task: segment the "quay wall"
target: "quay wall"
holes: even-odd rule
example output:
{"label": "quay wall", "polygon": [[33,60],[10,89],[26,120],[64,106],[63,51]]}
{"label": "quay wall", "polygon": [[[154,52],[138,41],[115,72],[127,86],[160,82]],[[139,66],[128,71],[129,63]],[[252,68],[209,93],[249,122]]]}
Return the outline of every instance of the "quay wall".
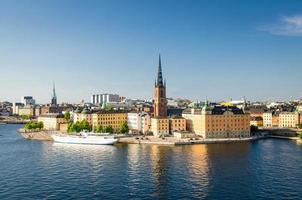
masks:
{"label": "quay wall", "polygon": [[18,131],[21,135],[22,136],[26,139],[33,140],[38,140],[53,141],[52,136],[51,138],[51,134],[55,133],[53,132],[55,131],[27,131],[24,129],[19,129]]}

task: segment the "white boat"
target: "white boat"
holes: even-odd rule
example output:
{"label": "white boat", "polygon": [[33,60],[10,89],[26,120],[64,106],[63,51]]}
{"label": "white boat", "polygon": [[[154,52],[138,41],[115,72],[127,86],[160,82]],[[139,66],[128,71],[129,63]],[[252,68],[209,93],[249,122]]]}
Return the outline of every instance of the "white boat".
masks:
{"label": "white boat", "polygon": [[94,133],[81,132],[81,134],[79,135],[71,135],[53,134],[52,137],[55,143],[56,142],[60,143],[79,144],[83,144],[102,145],[109,145],[117,143],[119,141],[113,136],[108,134],[98,135],[92,134]]}

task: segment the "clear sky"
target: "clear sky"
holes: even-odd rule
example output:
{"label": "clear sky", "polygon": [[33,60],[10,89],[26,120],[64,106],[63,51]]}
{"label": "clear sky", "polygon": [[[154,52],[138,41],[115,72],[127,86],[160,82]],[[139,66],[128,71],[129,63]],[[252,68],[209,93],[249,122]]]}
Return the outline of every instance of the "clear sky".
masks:
{"label": "clear sky", "polygon": [[152,98],[154,81],[157,71],[159,50],[162,56],[163,74],[167,81],[167,97],[179,97],[202,100],[206,98],[211,100],[238,99],[244,96],[251,100],[279,100],[296,99],[302,96],[302,1],[298,0],[244,0],[216,0],[161,0],[157,1],[137,0],[94,0],[36,0],[0,0],[0,100],[18,101],[22,95],[33,95],[39,104],[49,102],[53,83],[56,83],[58,101],[78,102],[84,98],[88,102],[92,93],[116,93],[132,98]]}

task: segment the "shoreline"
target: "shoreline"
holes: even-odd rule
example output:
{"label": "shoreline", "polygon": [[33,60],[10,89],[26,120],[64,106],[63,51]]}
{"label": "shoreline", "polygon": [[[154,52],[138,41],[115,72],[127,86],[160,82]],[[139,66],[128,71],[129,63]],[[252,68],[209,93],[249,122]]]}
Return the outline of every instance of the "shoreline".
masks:
{"label": "shoreline", "polygon": [[[233,138],[201,139],[200,138],[196,139],[184,138],[186,139],[181,139],[173,137],[169,137],[161,138],[153,136],[148,136],[128,135],[117,135],[118,140],[119,139],[118,143],[123,144],[139,144],[162,145],[183,145],[206,144],[214,144],[231,143],[235,143],[250,142],[258,140],[271,138],[274,139],[282,139],[291,140],[302,141],[302,140],[297,137],[276,136],[272,135],[260,136],[253,136],[246,138]],[[26,139],[30,140],[49,141],[53,141],[52,134],[57,133],[63,133],[56,131],[26,131],[23,129],[19,129],[18,131],[21,136]]]}
{"label": "shoreline", "polygon": [[[165,137],[164,139],[153,136],[122,136],[120,135],[116,137],[120,140],[119,141],[118,143],[125,144],[141,144],[164,145],[183,145],[204,144],[208,144],[229,143],[233,143],[246,142],[253,141],[261,139],[265,139],[269,137],[265,136],[255,136],[247,138],[232,138],[210,139],[199,139],[195,140],[185,139],[180,139],[173,137]],[[54,133],[61,133],[58,131],[24,131],[24,129],[19,129],[18,131],[21,136],[26,139],[31,140],[49,141],[53,141],[52,137],[50,136]]]}
{"label": "shoreline", "polygon": [[[229,143],[233,143],[248,142],[257,140],[261,139],[265,139],[268,137],[266,136],[256,136],[245,138],[229,138],[209,139],[200,139],[196,140],[184,139],[179,139],[172,137],[166,137],[165,139],[157,138],[153,136],[149,136],[147,137],[130,137],[120,138],[119,143],[130,144],[145,144],[166,145],[184,145],[205,144],[212,144]],[[136,139],[139,138],[141,139]]]}

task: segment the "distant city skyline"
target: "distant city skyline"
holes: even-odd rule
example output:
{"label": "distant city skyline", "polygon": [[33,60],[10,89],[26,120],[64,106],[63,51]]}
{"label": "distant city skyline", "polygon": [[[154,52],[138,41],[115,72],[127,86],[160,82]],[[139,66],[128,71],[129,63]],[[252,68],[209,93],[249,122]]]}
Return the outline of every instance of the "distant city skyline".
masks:
{"label": "distant city skyline", "polygon": [[301,55],[302,37],[302,1],[292,0],[261,1],[257,0],[252,3],[247,1],[174,1],[170,0],[162,1],[73,1],[69,0],[57,1],[20,1],[0,1],[0,68],[1,72],[0,101],[20,102],[20,96],[33,96],[37,103],[50,103],[53,85],[55,83],[58,103],[65,102],[77,103],[83,99],[89,103],[91,94],[104,93],[111,93],[132,98],[153,99],[154,76],[156,77],[158,62],[158,52],[162,57],[162,70],[167,82],[167,97],[217,101],[246,98],[253,101],[260,100],[293,100],[302,98],[302,59]]}

